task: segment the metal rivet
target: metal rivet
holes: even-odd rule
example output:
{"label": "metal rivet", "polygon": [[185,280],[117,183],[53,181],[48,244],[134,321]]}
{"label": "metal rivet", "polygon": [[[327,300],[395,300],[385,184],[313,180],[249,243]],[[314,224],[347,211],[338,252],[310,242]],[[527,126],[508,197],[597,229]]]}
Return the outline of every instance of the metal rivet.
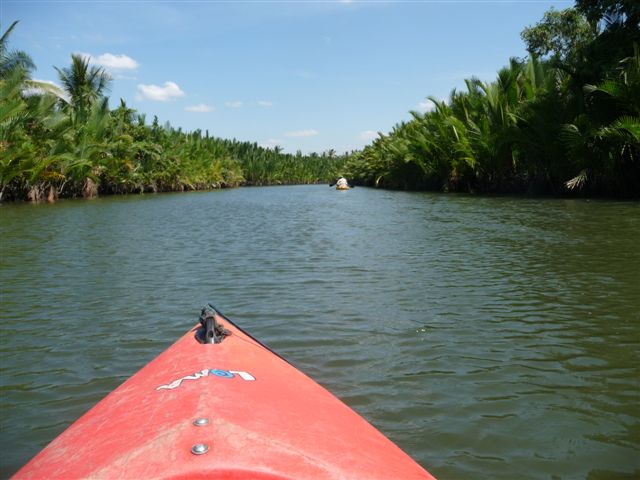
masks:
{"label": "metal rivet", "polygon": [[205,426],[209,424],[209,420],[206,418],[199,418],[195,420],[194,419],[193,425],[198,426]]}
{"label": "metal rivet", "polygon": [[205,454],[208,450],[209,448],[207,444],[196,444],[192,446],[191,452],[196,455],[200,455]]}

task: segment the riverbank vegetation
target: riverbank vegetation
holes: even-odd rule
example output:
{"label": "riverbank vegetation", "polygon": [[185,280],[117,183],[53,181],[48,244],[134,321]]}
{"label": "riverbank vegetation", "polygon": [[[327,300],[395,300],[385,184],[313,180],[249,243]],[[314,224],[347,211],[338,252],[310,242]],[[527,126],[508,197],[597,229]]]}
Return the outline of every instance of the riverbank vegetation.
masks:
{"label": "riverbank vegetation", "polygon": [[199,130],[187,132],[160,123],[155,116],[151,122],[121,101],[117,108],[110,109],[107,96],[111,79],[104,69],[90,65],[88,58],[72,54],[70,67],[57,69],[62,88],[31,80],[30,73],[35,67],[26,52],[8,50],[8,38],[18,22],[14,22],[0,39],[0,200],[54,201],[59,197],[93,197],[99,194],[174,191],[238,186],[328,182],[334,179],[345,159],[330,151],[319,155],[285,154],[278,147],[271,149],[261,147],[254,143],[217,138]]}
{"label": "riverbank vegetation", "polygon": [[562,194],[571,193],[640,196],[640,5],[632,0],[578,0],[575,8],[549,11],[537,25],[525,29],[521,34],[531,54],[525,59],[514,59],[498,73],[495,81],[484,82],[476,78],[466,79],[466,91],[452,91],[447,101],[430,97],[434,109],[425,113],[411,112],[412,120],[398,124],[348,160],[347,175],[360,184],[392,188],[429,189],[449,191],[541,193]]}
{"label": "riverbank vegetation", "polygon": [[184,132],[134,111],[123,100],[112,110],[106,97],[111,80],[104,69],[90,65],[88,58],[72,54],[70,66],[57,69],[61,87],[34,81],[29,76],[35,67],[26,52],[8,50],[8,39],[17,22],[13,23],[0,39],[0,200],[54,201],[59,197],[92,197],[99,194],[168,191],[250,185],[329,182],[344,174],[354,183],[379,187],[487,193],[520,193],[640,196],[640,5],[634,0],[577,0],[575,8],[548,11],[539,23],[521,32],[530,54],[524,59],[512,58],[491,83],[469,77],[464,91],[453,90],[446,101],[429,96],[433,108],[425,113],[411,112],[412,120],[397,124],[391,132],[383,133],[361,151],[339,156],[332,150],[319,155],[285,154],[280,148],[263,148],[254,143],[221,139],[200,130]]}

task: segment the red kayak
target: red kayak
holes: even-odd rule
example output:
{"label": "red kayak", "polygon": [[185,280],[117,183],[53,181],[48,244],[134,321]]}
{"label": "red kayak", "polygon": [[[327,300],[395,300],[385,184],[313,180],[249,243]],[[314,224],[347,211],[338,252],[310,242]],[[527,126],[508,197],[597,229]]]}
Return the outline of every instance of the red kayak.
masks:
{"label": "red kayak", "polygon": [[215,310],[211,305],[202,311],[201,323],[106,397],[74,423],[20,470],[14,478],[174,479],[430,479],[434,478],[380,432],[330,393]]}

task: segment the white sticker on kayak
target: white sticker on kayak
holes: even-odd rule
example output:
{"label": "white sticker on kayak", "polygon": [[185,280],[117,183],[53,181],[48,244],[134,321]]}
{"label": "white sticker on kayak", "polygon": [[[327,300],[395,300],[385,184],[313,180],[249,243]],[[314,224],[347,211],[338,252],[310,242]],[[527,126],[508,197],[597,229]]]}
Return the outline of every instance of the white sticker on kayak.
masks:
{"label": "white sticker on kayak", "polygon": [[217,369],[204,369],[191,375],[189,375],[173,381],[166,385],[162,385],[156,388],[156,390],[167,389],[174,389],[180,386],[184,380],[197,380],[203,377],[212,376],[223,378],[231,379],[237,376],[246,381],[252,381],[256,380],[254,376],[244,371],[223,370]]}

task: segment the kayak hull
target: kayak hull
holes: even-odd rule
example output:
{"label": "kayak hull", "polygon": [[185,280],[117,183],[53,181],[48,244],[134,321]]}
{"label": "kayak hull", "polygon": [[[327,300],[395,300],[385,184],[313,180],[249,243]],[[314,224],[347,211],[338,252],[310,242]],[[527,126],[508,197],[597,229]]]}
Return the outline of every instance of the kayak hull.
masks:
{"label": "kayak hull", "polygon": [[336,190],[349,190],[350,188],[351,187],[345,186],[336,186]]}
{"label": "kayak hull", "polygon": [[19,471],[14,478],[89,478],[240,479],[294,479],[307,478],[330,479],[364,478],[377,479],[429,479],[434,478],[371,425],[322,387],[226,319],[219,319],[232,334],[218,344],[201,344],[195,339],[196,327],[106,397],[67,429]]}

